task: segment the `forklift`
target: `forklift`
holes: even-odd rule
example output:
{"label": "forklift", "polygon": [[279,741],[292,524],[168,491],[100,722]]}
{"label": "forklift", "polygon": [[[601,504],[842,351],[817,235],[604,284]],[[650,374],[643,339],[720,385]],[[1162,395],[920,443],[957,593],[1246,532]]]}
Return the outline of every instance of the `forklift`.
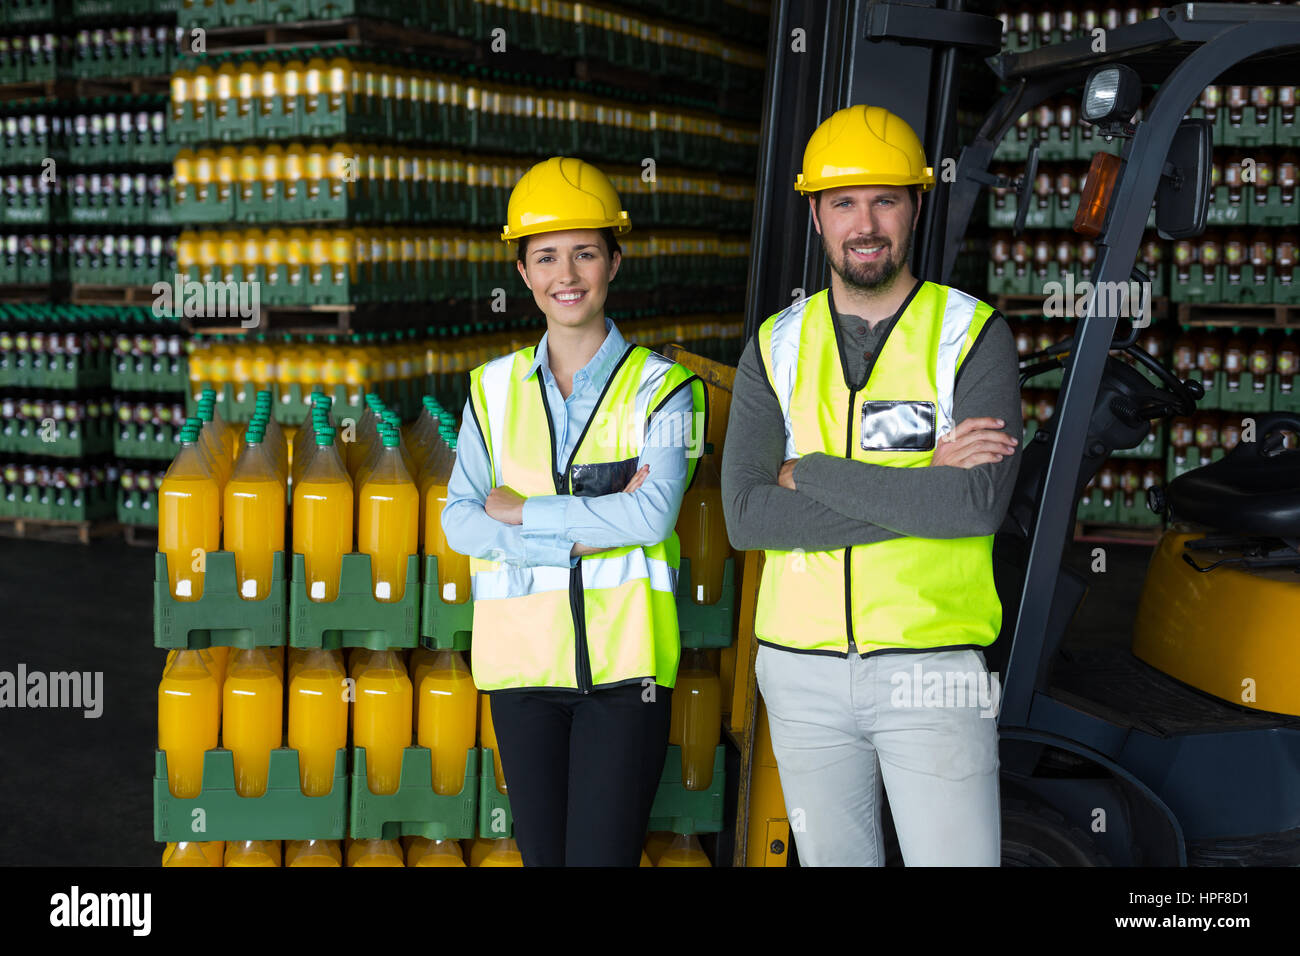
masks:
{"label": "forklift", "polygon": [[[1300,434],[1300,417],[1282,413],[1255,414],[1253,441],[1242,441],[1223,458],[1149,490],[1147,504],[1171,521],[1151,559],[1129,645],[1072,648],[1066,634],[1088,592],[1088,576],[1065,564],[1078,501],[1111,452],[1138,446],[1156,421],[1189,414],[1205,393],[1200,382],[1180,379],[1137,345],[1149,316],[1121,316],[1115,297],[1093,296],[1067,339],[1022,362],[1022,383],[1047,370],[1064,369],[1056,410],[1025,445],[1013,501],[994,543],[995,572],[1005,614],[999,639],[984,651],[990,671],[1003,675],[999,721],[1004,865],[1300,865],[1300,461],[1300,452],[1283,448],[1285,433]],[[1104,53],[1087,37],[1023,52],[988,55],[986,61],[1006,87],[923,215],[913,262],[918,277],[948,284],[974,210],[987,187],[1016,187],[1022,224],[1038,158],[1034,148],[1015,183],[988,172],[995,150],[1020,116],[1051,98],[1074,95],[1097,140],[1119,138],[1123,151],[1094,155],[1074,227],[1097,246],[1090,282],[1098,288],[1148,279],[1135,264],[1150,210],[1163,239],[1191,238],[1204,232],[1211,185],[1212,125],[1190,114],[1204,87],[1218,83],[1292,83],[1300,68],[1300,7],[1196,3],[1163,8],[1156,17],[1105,31]],[[907,56],[924,56],[934,82],[928,103],[893,103],[851,77],[821,94],[802,122],[781,128],[782,97],[798,86],[771,60],[745,331],[751,335],[791,284],[821,288],[820,248],[807,232],[805,261],[781,263],[768,243],[797,242],[797,210],[777,192],[790,181],[780,157],[804,125],[850,102],[867,102],[897,110],[924,135],[928,156],[950,155],[953,57],[1001,50],[999,21],[949,4],[847,3],[833,5],[828,37],[840,28],[850,66],[872,59],[875,42],[892,70]],[[752,676],[743,679],[758,570],[752,552],[745,563],[731,718],[733,738],[743,728],[735,860],[743,865],[786,865],[789,831],[772,791],[774,772]],[[773,4],[773,54],[808,6],[789,0]],[[763,276],[762,262],[772,262],[780,277]],[[1139,116],[1142,92],[1157,89]]]}

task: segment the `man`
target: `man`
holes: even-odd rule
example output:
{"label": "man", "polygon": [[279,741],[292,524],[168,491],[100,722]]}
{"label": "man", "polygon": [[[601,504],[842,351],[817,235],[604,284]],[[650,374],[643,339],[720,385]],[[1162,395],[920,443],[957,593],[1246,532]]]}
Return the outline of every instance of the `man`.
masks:
{"label": "man", "polygon": [[799,857],[805,865],[882,865],[881,788],[885,788],[906,865],[999,865],[1000,827],[995,691],[980,650],[998,635],[1002,610],[993,584],[991,546],[1014,487],[1021,427],[1016,351],[1008,324],[992,307],[953,288],[917,281],[906,264],[921,197],[935,181],[915,132],[900,118],[879,107],[854,106],[836,112],[814,132],[795,188],[805,195],[833,272],[831,286],[767,319],[738,364],[722,471],[724,510],[733,547],[767,552],[756,612],[757,674]]}

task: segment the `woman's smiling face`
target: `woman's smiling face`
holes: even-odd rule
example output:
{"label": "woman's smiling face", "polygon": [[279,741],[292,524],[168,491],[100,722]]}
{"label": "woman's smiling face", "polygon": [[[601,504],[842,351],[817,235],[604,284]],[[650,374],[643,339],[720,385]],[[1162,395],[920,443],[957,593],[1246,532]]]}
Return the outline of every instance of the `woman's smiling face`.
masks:
{"label": "woman's smiling face", "polygon": [[570,328],[580,327],[603,316],[609,283],[617,272],[621,261],[621,254],[616,252],[611,258],[601,231],[594,229],[574,229],[540,234],[528,238],[524,261],[517,264],[525,283],[533,293],[535,301],[551,323]]}

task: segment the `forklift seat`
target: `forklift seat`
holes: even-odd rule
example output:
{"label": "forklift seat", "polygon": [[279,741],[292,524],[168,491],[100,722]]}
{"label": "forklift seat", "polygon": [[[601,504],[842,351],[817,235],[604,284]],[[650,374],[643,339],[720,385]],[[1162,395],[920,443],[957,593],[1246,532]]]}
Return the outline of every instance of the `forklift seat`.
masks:
{"label": "forklift seat", "polygon": [[1258,441],[1240,443],[1224,458],[1181,475],[1169,483],[1165,494],[1173,516],[1228,533],[1276,537],[1300,537],[1300,450],[1282,450],[1269,454],[1280,442],[1266,442],[1270,427],[1276,432],[1282,424],[1289,430],[1300,430],[1300,419],[1275,413],[1257,417]]}

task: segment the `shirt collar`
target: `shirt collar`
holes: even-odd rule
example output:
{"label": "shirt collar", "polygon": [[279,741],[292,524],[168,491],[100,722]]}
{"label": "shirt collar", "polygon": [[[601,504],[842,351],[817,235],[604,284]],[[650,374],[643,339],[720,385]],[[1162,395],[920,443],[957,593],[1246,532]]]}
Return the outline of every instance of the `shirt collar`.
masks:
{"label": "shirt collar", "polygon": [[[605,316],[606,337],[599,349],[588,363],[575,374],[575,380],[582,375],[589,382],[603,382],[609,375],[613,366],[622,355],[626,348],[626,341],[609,318]],[[549,368],[547,347],[549,332],[546,332],[537,346],[534,360],[521,376],[521,380],[526,380],[541,368],[544,381],[551,381],[553,376]]]}

